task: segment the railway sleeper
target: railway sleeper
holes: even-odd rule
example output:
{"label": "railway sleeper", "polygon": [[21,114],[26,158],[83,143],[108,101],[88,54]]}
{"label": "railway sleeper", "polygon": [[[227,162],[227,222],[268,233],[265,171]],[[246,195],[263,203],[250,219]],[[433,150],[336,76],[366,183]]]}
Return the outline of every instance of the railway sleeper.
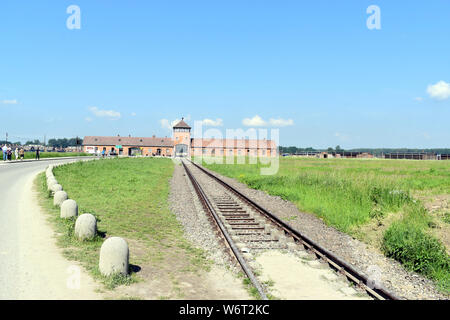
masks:
{"label": "railway sleeper", "polygon": [[255,218],[240,218],[228,217],[230,218],[225,218],[226,221],[255,221]]}

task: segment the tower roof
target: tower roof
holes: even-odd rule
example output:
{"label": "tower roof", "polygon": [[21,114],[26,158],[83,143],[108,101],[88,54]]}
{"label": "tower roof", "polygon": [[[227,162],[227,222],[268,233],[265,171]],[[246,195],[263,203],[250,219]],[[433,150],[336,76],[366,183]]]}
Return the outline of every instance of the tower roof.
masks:
{"label": "tower roof", "polygon": [[175,128],[184,128],[191,129],[191,128],[185,121],[184,123],[184,118],[181,119],[183,120],[181,120],[176,124],[172,127]]}

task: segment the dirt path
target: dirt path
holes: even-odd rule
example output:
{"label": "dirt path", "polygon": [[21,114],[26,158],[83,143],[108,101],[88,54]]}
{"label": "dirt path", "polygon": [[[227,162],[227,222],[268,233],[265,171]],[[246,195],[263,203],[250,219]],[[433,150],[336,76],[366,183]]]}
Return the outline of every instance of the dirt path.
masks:
{"label": "dirt path", "polygon": [[96,292],[97,285],[76,263],[70,262],[63,258],[61,251],[56,245],[54,233],[37,203],[37,195],[33,189],[33,181],[37,173],[43,170],[47,164],[39,163],[16,165],[0,172],[0,177],[5,178],[10,182],[8,190],[1,199],[3,205],[0,211],[2,225],[0,239],[0,265],[0,299],[102,299],[101,295]]}
{"label": "dirt path", "polygon": [[256,261],[261,274],[261,280],[269,284],[269,290],[276,298],[292,300],[308,300],[312,299],[331,300],[358,300],[358,299],[371,300],[366,294],[357,291],[350,286],[348,282],[338,276],[326,266],[318,261],[308,257],[308,254],[304,253],[300,257],[288,252],[274,251],[267,251],[256,257]]}

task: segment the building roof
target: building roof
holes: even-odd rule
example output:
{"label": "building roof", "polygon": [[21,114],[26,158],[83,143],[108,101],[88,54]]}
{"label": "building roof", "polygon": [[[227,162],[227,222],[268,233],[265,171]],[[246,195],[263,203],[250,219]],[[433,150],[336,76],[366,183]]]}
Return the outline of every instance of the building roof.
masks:
{"label": "building roof", "polygon": [[243,148],[250,149],[261,148],[265,148],[276,149],[277,147],[275,141],[271,140],[266,140],[244,139],[205,139],[193,138],[191,142],[191,147],[219,148]]}
{"label": "building roof", "polygon": [[106,136],[85,136],[83,142],[83,146],[114,146],[118,145],[125,146],[148,147],[173,147],[173,142],[171,138],[147,137],[136,137]]}
{"label": "building roof", "polygon": [[184,123],[184,118],[181,119],[183,120],[180,120],[177,124],[172,127],[175,128],[184,128],[191,129],[191,128],[185,121]]}

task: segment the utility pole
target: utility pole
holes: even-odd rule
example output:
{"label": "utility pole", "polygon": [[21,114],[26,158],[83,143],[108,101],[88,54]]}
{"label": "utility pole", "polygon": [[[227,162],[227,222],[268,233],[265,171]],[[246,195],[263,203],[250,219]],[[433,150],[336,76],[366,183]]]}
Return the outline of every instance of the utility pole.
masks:
{"label": "utility pole", "polygon": [[6,145],[8,141],[8,133],[6,131]]}

